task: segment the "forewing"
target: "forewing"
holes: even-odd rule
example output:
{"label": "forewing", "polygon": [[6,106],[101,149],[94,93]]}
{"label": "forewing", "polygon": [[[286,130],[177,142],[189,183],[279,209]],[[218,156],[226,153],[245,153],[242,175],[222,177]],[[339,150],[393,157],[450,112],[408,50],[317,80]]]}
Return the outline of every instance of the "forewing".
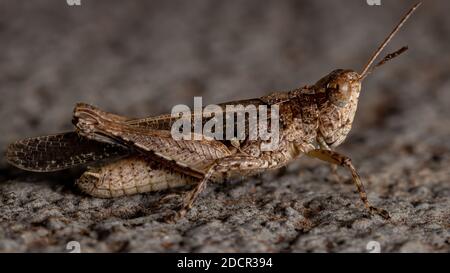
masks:
{"label": "forewing", "polygon": [[218,159],[231,155],[230,151],[222,142],[211,140],[176,140],[172,138],[170,131],[164,130],[155,130],[143,129],[125,125],[118,128],[102,128],[102,134],[106,134],[112,136],[117,141],[127,145],[130,145],[143,152],[159,159],[168,164],[178,165],[183,171],[190,170],[200,174],[204,174],[217,158]]}

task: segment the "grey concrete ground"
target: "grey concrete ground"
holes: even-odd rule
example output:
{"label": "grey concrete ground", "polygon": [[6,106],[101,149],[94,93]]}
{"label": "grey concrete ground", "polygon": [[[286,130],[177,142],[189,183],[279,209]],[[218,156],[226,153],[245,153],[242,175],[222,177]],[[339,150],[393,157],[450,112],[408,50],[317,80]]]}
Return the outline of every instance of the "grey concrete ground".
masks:
{"label": "grey concrete ground", "polygon": [[[347,172],[339,171],[344,178],[340,183],[330,178],[328,165],[306,157],[293,164],[285,172],[265,174],[259,177],[210,186],[184,220],[172,225],[161,221],[161,217],[175,207],[181,199],[181,191],[138,195],[110,200],[90,198],[77,191],[72,184],[83,169],[44,174],[23,172],[10,166],[0,156],[0,252],[50,252],[65,251],[66,242],[77,240],[84,252],[128,251],[173,252],[184,251],[207,252],[365,252],[369,241],[379,241],[382,252],[450,252],[450,78],[450,37],[449,1],[426,1],[388,48],[392,51],[407,43],[409,51],[365,80],[354,127],[347,140],[338,150],[351,157],[362,175],[372,202],[390,211],[392,219],[388,221],[365,214]],[[0,8],[0,153],[10,141],[25,137],[70,130],[72,106],[77,102],[84,101],[114,112],[131,116],[146,116],[167,112],[177,103],[192,104],[193,95],[203,96],[205,103],[214,103],[263,95],[274,90],[287,90],[312,83],[335,68],[352,68],[359,71],[369,56],[414,1],[383,1],[381,7],[370,7],[363,0],[343,1],[251,1],[95,1],[81,0],[82,7],[69,7],[62,1],[2,1]],[[169,193],[162,203],[158,201]]]}

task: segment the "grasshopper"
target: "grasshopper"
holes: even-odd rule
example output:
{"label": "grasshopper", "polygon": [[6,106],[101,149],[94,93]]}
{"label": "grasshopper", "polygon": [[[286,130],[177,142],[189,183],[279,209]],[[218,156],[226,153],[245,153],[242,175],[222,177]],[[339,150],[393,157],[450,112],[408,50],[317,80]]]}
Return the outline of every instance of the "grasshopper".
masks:
{"label": "grasshopper", "polygon": [[74,107],[73,122],[75,131],[20,140],[10,144],[6,152],[6,158],[10,164],[29,171],[46,172],[61,170],[83,164],[88,166],[100,161],[103,165],[88,168],[76,182],[81,191],[95,197],[108,198],[167,189],[188,185],[194,186],[186,195],[181,208],[173,217],[182,217],[192,206],[209,181],[217,181],[234,176],[250,176],[267,170],[280,168],[304,155],[319,159],[333,164],[334,168],[342,166],[349,170],[361,200],[370,214],[377,214],[387,219],[391,216],[386,210],[372,206],[368,199],[361,179],[350,158],[333,150],[344,141],[351,128],[357,107],[362,82],[373,70],[406,51],[406,46],[384,57],[381,61],[374,65],[375,60],[386,46],[421,3],[418,3],[411,8],[376,50],[360,73],[350,70],[336,69],[312,85],[308,85],[288,92],[277,92],[258,98],[225,103],[220,106],[230,105],[277,105],[279,109],[279,145],[275,150],[265,151],[261,150],[262,139],[240,141],[207,139],[197,140],[175,140],[170,133],[171,127],[178,118],[171,115],[163,115],[139,119],[129,118],[106,112],[85,103],[79,103]]}

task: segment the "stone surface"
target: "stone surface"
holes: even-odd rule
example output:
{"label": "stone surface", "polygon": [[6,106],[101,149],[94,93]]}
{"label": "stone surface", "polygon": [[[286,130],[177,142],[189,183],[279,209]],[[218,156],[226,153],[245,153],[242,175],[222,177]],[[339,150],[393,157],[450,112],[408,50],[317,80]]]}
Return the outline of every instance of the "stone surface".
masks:
{"label": "stone surface", "polygon": [[[449,1],[425,2],[387,49],[392,51],[408,43],[409,52],[378,70],[364,82],[359,108],[353,129],[346,142],[338,150],[351,157],[362,175],[372,203],[391,211],[391,221],[368,216],[364,211],[347,172],[340,170],[343,179],[339,183],[330,178],[328,165],[304,157],[282,172],[265,174],[259,177],[209,186],[187,217],[175,224],[167,224],[160,219],[179,203],[182,191],[138,195],[110,200],[95,199],[83,195],[73,187],[73,182],[81,173],[81,169],[45,174],[23,172],[7,165],[4,158],[0,157],[0,252],[62,252],[69,241],[79,241],[83,252],[131,251],[168,252],[188,251],[203,252],[366,252],[369,241],[378,241],[382,252],[450,252],[450,81],[448,77],[450,20],[447,13]],[[382,1],[381,7],[372,7],[359,0],[341,2],[333,1],[177,1],[82,1],[82,7],[69,7],[62,1],[15,1],[2,1],[0,12],[0,153],[9,142],[19,138],[57,132],[71,129],[71,110],[76,102],[83,101],[97,105],[107,110],[131,116],[146,116],[167,112],[177,103],[192,104],[194,95],[203,96],[205,104],[264,95],[272,90],[287,90],[312,83],[335,68],[353,68],[359,71],[369,56],[413,1]],[[157,201],[169,193],[162,203]]]}

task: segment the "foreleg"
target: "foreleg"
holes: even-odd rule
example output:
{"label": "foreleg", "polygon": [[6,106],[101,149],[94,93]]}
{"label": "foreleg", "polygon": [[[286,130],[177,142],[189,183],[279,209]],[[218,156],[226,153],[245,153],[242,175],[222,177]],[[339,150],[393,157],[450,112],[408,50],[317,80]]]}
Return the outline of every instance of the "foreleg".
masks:
{"label": "foreleg", "polygon": [[352,175],[353,181],[359,193],[361,199],[365,206],[371,214],[378,214],[386,219],[390,218],[389,214],[386,210],[372,206],[368,200],[367,195],[365,191],[364,186],[359,175],[356,170],[349,157],[340,154],[334,151],[328,150],[314,150],[310,152],[309,151],[308,155],[322,160],[328,162],[345,167],[350,171]]}

